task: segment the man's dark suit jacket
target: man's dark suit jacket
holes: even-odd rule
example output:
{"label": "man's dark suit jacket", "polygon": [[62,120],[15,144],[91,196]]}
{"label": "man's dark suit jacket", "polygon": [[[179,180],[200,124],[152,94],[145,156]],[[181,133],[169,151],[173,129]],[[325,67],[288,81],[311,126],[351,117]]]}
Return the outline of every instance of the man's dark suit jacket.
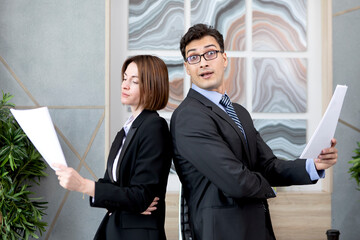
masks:
{"label": "man's dark suit jacket", "polygon": [[254,127],[252,119],[246,109],[237,104],[233,105],[246,133],[248,145],[246,145],[244,137],[235,123],[223,110],[195,90],[191,89],[186,98],[174,112],[170,123],[174,150],[174,163],[178,174],[183,186],[185,198],[188,204],[193,240],[256,240],[275,239],[271,224],[267,201],[266,199],[276,197],[271,186],[285,186],[295,184],[308,184],[313,183],[305,169],[305,159],[299,159],[292,161],[278,160]]}
{"label": "man's dark suit jacket", "polygon": [[[95,197],[90,199],[91,206],[96,207],[105,208],[109,211],[105,216],[98,230],[94,239],[131,239],[162,240],[166,239],[164,230],[165,210],[165,196],[167,181],[171,163],[172,151],[171,138],[166,121],[153,111],[144,110],[134,121],[127,135],[120,155],[116,173],[118,181],[114,182],[112,172],[112,168],[114,160],[121,146],[123,138],[123,131],[118,133],[111,147],[108,159],[108,163],[104,178],[95,183]],[[156,210],[150,215],[145,215],[139,214],[147,209],[155,197],[160,197]]]}

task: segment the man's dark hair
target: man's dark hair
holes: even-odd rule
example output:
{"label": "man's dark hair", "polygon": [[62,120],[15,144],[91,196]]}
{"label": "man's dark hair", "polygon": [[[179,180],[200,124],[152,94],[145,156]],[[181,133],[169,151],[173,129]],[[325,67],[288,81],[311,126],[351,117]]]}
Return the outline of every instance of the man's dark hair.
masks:
{"label": "man's dark hair", "polygon": [[223,35],[217,30],[213,27],[209,25],[203,24],[196,24],[189,28],[187,32],[182,38],[180,42],[180,50],[183,57],[186,62],[186,56],[185,49],[188,44],[192,41],[194,40],[198,40],[206,36],[211,36],[215,38],[220,47],[220,51],[224,51],[224,42]]}

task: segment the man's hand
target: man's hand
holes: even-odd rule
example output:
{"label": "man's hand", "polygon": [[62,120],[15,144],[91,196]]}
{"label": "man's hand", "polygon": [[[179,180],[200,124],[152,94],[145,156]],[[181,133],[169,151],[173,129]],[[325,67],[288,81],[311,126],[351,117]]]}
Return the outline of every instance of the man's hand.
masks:
{"label": "man's hand", "polygon": [[140,214],[147,215],[151,215],[151,212],[156,210],[157,209],[156,206],[158,204],[159,198],[157,197],[155,197],[153,201],[147,209],[143,212]]}
{"label": "man's hand", "polygon": [[323,170],[327,169],[336,164],[338,155],[337,153],[338,151],[335,147],[336,143],[337,143],[335,138],[334,137],[331,141],[331,147],[329,148],[323,149],[318,157],[314,160],[316,169],[319,170]]}

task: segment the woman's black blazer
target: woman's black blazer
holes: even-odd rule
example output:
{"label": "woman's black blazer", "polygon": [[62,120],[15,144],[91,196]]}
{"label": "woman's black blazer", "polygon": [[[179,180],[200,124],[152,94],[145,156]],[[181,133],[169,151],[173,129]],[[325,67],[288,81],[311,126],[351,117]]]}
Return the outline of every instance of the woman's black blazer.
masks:
{"label": "woman's black blazer", "polygon": [[[123,146],[121,152],[117,166],[113,166],[114,160],[121,146],[124,134],[123,130],[118,133],[111,147],[108,159],[107,168],[104,177],[95,183],[95,197],[90,199],[90,205],[94,207],[106,208],[108,212],[105,216],[96,234],[94,239],[124,239],[161,240],[166,239],[164,230],[165,212],[165,196],[168,176],[170,168],[172,156],[172,150],[171,139],[167,123],[164,119],[159,116],[157,112],[153,111],[144,110],[134,121],[127,135]],[[156,196],[160,198],[157,208],[151,215],[142,215],[141,212],[145,211]],[[116,167],[117,180],[115,183],[112,176],[112,167]]]}

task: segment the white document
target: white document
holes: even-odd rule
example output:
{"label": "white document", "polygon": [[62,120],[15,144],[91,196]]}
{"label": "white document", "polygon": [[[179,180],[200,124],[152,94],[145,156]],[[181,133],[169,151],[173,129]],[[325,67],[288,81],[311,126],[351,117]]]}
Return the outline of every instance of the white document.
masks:
{"label": "white document", "polygon": [[20,126],[42,156],[52,169],[57,170],[56,168],[52,167],[52,163],[59,163],[67,166],[67,164],[54,127],[47,107],[41,107],[41,108],[26,110],[20,110],[10,109],[13,115],[19,124]]}
{"label": "white document", "polygon": [[301,158],[317,158],[320,153],[322,149],[327,148],[331,146],[331,140],[334,136],[336,128],[345,96],[347,90],[347,86],[341,85],[337,85],[331,100],[328,106],[324,115],[311,138],[300,157]]}

